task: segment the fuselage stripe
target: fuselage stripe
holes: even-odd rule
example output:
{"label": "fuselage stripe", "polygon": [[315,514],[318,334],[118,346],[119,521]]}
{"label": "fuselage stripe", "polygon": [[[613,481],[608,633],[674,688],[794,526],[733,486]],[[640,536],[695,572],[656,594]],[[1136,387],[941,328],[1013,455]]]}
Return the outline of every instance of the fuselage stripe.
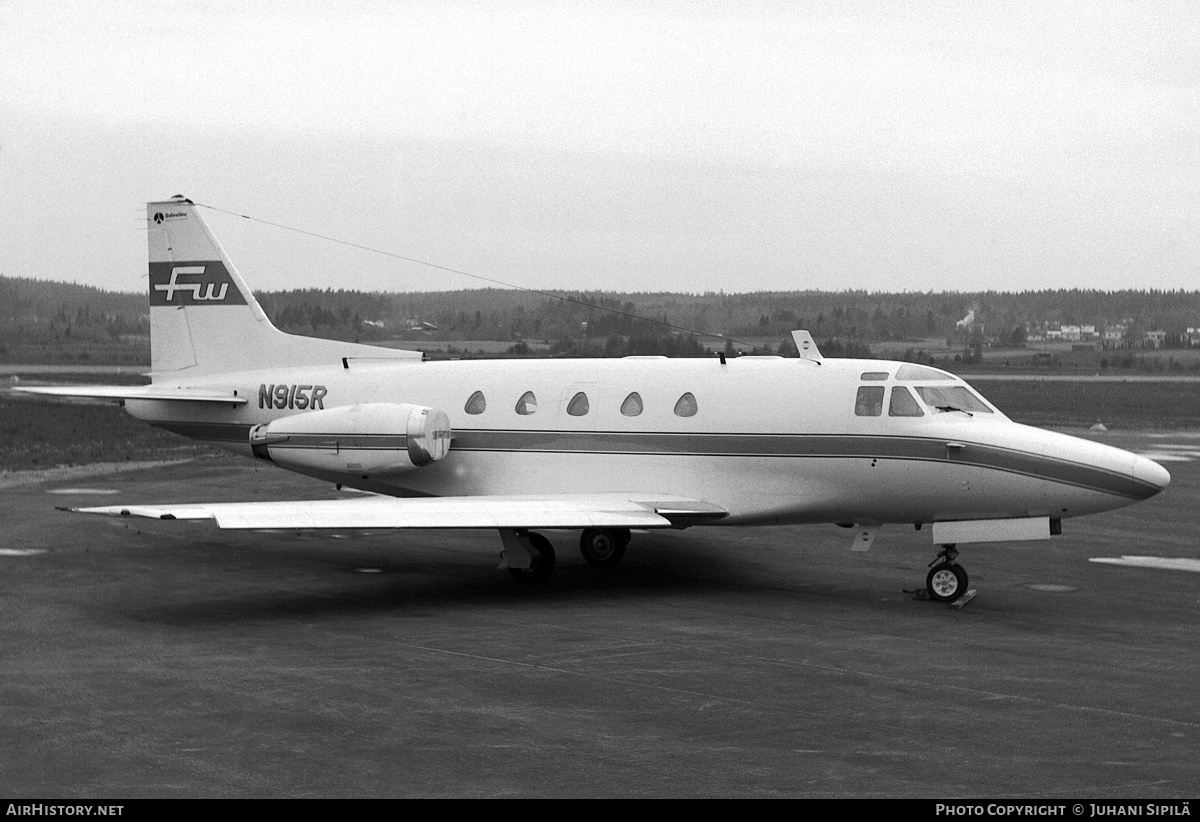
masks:
{"label": "fuselage stripe", "polygon": [[[735,458],[814,458],[837,459],[856,458],[951,463],[1031,477],[1133,499],[1146,499],[1161,489],[1123,473],[1035,453],[964,441],[961,448],[948,449],[946,439],[879,435],[803,434],[757,434],[468,429],[455,431],[451,453],[474,452],[662,456],[666,457],[691,456]],[[332,432],[291,437],[282,447],[305,449],[339,448],[369,450],[405,449],[405,435],[339,435]],[[235,445],[247,445],[250,425],[158,420],[157,426],[198,440]]]}

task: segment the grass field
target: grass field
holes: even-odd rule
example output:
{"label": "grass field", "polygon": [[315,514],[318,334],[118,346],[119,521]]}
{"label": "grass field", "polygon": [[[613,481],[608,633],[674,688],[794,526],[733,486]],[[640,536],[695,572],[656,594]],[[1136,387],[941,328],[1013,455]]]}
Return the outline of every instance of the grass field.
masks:
{"label": "grass field", "polygon": [[[158,429],[131,418],[115,405],[66,403],[0,393],[0,470],[26,470],[104,462],[163,459],[215,453],[214,449]],[[1163,429],[1200,428],[1200,387],[1194,383],[1044,382],[989,380],[976,384],[983,394],[1015,421],[1043,427],[1088,427],[1099,421],[1111,429]]]}
{"label": "grass field", "polygon": [[1042,427],[1087,427],[1099,422],[1110,429],[1172,429],[1200,427],[1200,384],[1181,382],[1093,382],[981,380],[974,385],[988,399],[1015,421]]}
{"label": "grass field", "polygon": [[65,465],[163,459],[214,453],[211,448],[150,426],[132,418],[116,405],[51,401],[0,394],[0,470],[33,470]]}

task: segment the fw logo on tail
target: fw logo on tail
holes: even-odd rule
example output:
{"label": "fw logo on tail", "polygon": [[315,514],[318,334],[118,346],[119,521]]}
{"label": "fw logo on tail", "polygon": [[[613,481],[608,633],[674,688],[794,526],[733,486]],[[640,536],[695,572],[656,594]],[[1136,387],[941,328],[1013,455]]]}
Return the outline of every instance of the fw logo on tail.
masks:
{"label": "fw logo on tail", "polygon": [[152,306],[182,306],[211,304],[238,305],[246,304],[239,289],[235,287],[226,267],[219,261],[182,262],[151,262],[150,267],[150,302]]}
{"label": "fw logo on tail", "polygon": [[178,266],[172,268],[170,279],[167,284],[158,284],[154,286],[155,290],[165,292],[167,303],[173,302],[175,292],[181,290],[191,291],[193,300],[202,301],[223,301],[228,290],[228,283],[221,283],[219,293],[213,294],[217,283],[178,283],[177,278],[181,275],[202,275],[205,270],[205,266]]}

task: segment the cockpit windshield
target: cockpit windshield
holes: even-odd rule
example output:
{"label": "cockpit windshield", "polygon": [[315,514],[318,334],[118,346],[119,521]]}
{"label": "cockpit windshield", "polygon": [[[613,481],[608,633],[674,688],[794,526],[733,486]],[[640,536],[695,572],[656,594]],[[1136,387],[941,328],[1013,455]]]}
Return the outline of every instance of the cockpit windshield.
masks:
{"label": "cockpit windshield", "polygon": [[922,366],[907,364],[900,367],[895,376],[896,381],[906,376],[910,381],[921,377],[934,384],[916,385],[880,385],[888,375],[884,372],[864,372],[859,375],[864,384],[857,385],[854,411],[855,417],[862,417],[921,418],[956,412],[971,416],[978,414],[995,414],[1000,413],[972,388],[951,374]]}
{"label": "cockpit windshield", "polygon": [[966,386],[919,386],[915,388],[925,404],[940,411],[958,411],[972,414],[977,413],[993,414],[993,410]]}

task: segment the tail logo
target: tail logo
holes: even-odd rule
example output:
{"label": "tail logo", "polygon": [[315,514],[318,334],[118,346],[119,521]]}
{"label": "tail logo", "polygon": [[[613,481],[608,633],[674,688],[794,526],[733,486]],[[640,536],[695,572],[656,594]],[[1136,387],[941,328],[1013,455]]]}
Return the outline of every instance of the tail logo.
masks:
{"label": "tail logo", "polygon": [[169,281],[165,284],[154,284],[154,290],[165,292],[165,301],[169,303],[173,302],[176,291],[191,291],[193,301],[223,301],[227,292],[228,283],[221,283],[219,293],[213,294],[217,283],[210,282],[178,283],[177,278],[181,275],[203,275],[205,271],[205,266],[177,266],[172,268]]}
{"label": "tail logo", "polygon": [[181,306],[211,304],[245,304],[245,300],[237,288],[231,289],[232,279],[222,263],[218,261],[200,263],[150,263],[150,302],[152,306],[159,305]]}

